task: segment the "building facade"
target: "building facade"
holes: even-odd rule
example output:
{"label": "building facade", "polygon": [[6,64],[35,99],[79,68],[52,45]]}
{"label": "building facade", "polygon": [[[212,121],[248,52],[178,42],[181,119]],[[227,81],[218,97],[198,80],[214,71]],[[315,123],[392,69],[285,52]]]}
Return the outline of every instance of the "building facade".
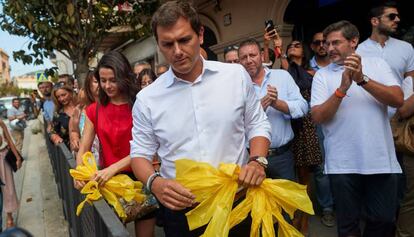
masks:
{"label": "building facade", "polygon": [[[37,89],[36,77],[36,73],[38,72],[32,72],[22,75],[13,77],[13,84],[19,88],[24,89]],[[44,71],[39,71],[42,72]]]}
{"label": "building facade", "polygon": [[1,84],[10,83],[11,81],[10,74],[9,55],[4,51],[0,48],[0,86]]}

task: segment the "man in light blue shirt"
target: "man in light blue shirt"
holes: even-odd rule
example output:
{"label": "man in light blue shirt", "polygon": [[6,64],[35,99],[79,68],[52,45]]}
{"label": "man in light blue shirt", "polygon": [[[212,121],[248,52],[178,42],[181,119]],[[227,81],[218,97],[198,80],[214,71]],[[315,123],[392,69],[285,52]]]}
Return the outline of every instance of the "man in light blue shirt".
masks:
{"label": "man in light blue shirt", "polygon": [[[217,167],[220,162],[237,164],[241,166],[239,181],[243,186],[259,186],[265,177],[266,157],[270,141],[270,125],[255,93],[248,75],[241,65],[207,61],[200,56],[200,46],[203,42],[204,29],[194,8],[187,1],[168,1],[161,6],[154,15],[152,21],[153,32],[160,50],[170,65],[170,69],[159,77],[156,81],[138,93],[133,109],[133,125],[131,147],[131,165],[135,175],[157,198],[163,207],[164,230],[166,236],[198,236],[202,234],[189,231],[184,209],[192,207],[196,204],[194,195],[175,180],[175,160],[185,158],[205,162]],[[152,158],[157,153],[161,162],[161,175],[155,173],[152,163]],[[239,236],[249,236],[247,231],[234,233],[230,231],[230,235]],[[250,146],[250,159],[246,147],[248,142]],[[232,231],[239,228],[237,225]]]}
{"label": "man in light blue shirt", "polygon": [[43,96],[42,104],[41,104],[40,108],[43,110],[45,119],[47,122],[51,122],[53,118],[54,108],[54,104],[51,95],[52,95],[52,91],[53,83],[50,81],[42,81],[38,83],[38,88],[41,93]]}
{"label": "man in light blue shirt", "polygon": [[294,180],[295,178],[293,154],[290,149],[290,143],[294,136],[291,126],[291,119],[303,117],[307,113],[309,108],[308,104],[301,94],[299,88],[296,84],[293,79],[287,71],[270,69],[263,67],[260,46],[256,40],[252,39],[248,39],[241,43],[239,49],[239,56],[240,62],[245,68],[249,74],[254,86],[257,96],[261,99],[261,103],[269,119],[272,129],[272,137],[269,152],[269,163],[267,171],[267,175],[272,178],[280,178]]}

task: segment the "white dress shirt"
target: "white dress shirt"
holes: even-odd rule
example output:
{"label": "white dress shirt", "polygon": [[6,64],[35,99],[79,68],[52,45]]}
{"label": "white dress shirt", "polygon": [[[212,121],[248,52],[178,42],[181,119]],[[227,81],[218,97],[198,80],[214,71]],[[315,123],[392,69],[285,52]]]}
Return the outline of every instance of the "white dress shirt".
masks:
{"label": "white dress shirt", "polygon": [[[360,174],[401,173],[401,170],[396,158],[393,139],[389,121],[387,115],[387,106],[381,103],[362,87],[353,82],[339,106],[337,111],[330,121],[321,124],[324,136],[325,160],[325,171],[329,174],[349,174],[353,173]],[[332,63],[330,65],[317,71],[313,79],[311,97],[311,106],[321,105],[328,100],[340,85],[344,68]],[[362,72],[370,78],[387,86],[397,86],[400,84],[388,64],[380,58],[368,57],[362,57]]]}
{"label": "white dress shirt", "polygon": [[238,64],[230,64],[203,60],[203,70],[201,75],[192,83],[181,79],[175,76],[171,68],[138,94],[133,109],[133,123],[131,147],[131,157],[143,157],[149,160],[157,153],[161,160],[162,164],[160,172],[164,178],[175,178],[175,160],[185,158],[202,162],[206,162],[216,167],[222,162],[227,163],[235,163],[242,165],[248,162],[248,155],[245,144],[254,137],[261,136],[271,139],[270,124],[255,93],[249,76],[243,67]]}
{"label": "white dress shirt", "polygon": [[299,88],[289,73],[284,70],[264,68],[265,72],[265,76],[262,82],[262,85],[258,85],[254,83],[254,87],[257,94],[260,99],[267,95],[267,85],[271,85],[277,89],[279,99],[287,103],[290,114],[288,115],[270,106],[265,110],[271,124],[272,130],[271,148],[277,148],[283,146],[293,139],[294,135],[291,125],[291,119],[294,119],[302,117],[307,114],[309,107],[308,103],[302,96]]}

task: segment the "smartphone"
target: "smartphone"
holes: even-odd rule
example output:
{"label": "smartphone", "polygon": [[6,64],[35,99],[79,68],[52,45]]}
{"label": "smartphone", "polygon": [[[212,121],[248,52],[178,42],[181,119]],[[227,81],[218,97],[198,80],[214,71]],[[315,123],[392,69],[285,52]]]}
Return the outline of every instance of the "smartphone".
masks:
{"label": "smartphone", "polygon": [[266,32],[269,32],[275,29],[275,27],[273,22],[270,18],[269,20],[265,21],[265,26]]}

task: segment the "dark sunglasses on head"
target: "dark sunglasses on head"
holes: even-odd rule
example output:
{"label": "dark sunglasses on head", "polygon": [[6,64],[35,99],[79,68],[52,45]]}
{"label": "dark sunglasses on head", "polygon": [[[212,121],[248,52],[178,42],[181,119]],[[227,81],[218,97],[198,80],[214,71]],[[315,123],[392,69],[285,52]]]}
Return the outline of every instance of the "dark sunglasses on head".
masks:
{"label": "dark sunglasses on head", "polygon": [[400,19],[401,19],[399,14],[395,13],[391,13],[387,15],[383,15],[386,17],[390,20],[392,21],[396,19],[398,17]]}
{"label": "dark sunglasses on head", "polygon": [[311,43],[316,46],[322,45],[323,46],[326,42],[326,40],[316,40]]}
{"label": "dark sunglasses on head", "polygon": [[298,42],[299,43],[293,43],[288,45],[287,48],[289,49],[294,47],[295,48],[301,48],[302,46],[302,44]]}
{"label": "dark sunglasses on head", "polygon": [[64,82],[57,82],[53,87],[54,89],[58,89],[66,85],[66,83]]}
{"label": "dark sunglasses on head", "polygon": [[232,45],[227,47],[224,49],[224,54],[225,54],[229,52],[234,50],[237,51],[239,47],[235,46],[236,45]]}

